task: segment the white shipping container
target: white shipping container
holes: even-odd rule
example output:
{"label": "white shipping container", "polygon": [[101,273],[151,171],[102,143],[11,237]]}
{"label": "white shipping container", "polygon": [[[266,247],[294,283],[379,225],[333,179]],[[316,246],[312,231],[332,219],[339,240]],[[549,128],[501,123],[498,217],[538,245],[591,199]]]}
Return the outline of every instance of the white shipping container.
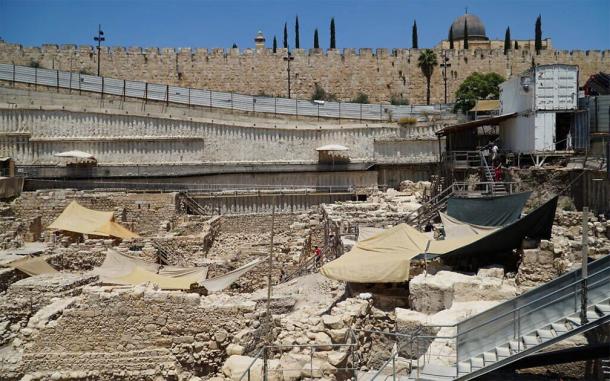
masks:
{"label": "white shipping container", "polygon": [[542,65],[535,68],[535,93],[534,97],[535,101],[535,110],[577,110],[578,88],[578,67],[569,65]]}
{"label": "white shipping container", "polygon": [[538,66],[533,70],[529,70],[522,74],[512,77],[500,85],[501,114],[516,112],[522,112],[542,110],[547,111],[556,111],[577,110],[578,82],[578,66],[556,64]]}
{"label": "white shipping container", "polygon": [[535,131],[534,136],[535,142],[534,147],[536,152],[545,151],[555,151],[556,112],[538,112],[535,116]]}
{"label": "white shipping container", "polygon": [[534,123],[535,119],[533,116],[519,115],[517,117],[501,122],[500,127],[500,147],[502,150],[506,150],[514,152],[533,152],[535,148],[534,130],[535,132]]}

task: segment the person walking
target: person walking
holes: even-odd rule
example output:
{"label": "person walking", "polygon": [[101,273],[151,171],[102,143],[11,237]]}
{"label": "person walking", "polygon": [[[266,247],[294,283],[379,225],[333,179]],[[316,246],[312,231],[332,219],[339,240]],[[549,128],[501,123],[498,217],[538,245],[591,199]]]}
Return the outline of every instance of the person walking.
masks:
{"label": "person walking", "polygon": [[315,262],[316,268],[319,268],[322,261],[322,252],[320,248],[316,245],[314,248]]}

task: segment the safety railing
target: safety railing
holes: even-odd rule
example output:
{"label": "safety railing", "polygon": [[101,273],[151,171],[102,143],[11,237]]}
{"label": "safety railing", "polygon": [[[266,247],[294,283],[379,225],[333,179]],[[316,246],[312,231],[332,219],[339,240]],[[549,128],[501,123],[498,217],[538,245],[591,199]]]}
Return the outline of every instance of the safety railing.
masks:
{"label": "safety railing", "polygon": [[[587,309],[598,303],[608,301],[610,297],[610,255],[588,264],[588,276],[582,280],[580,269],[564,275],[546,284],[472,317],[453,325],[422,325],[421,330],[430,330],[451,329],[456,334],[442,335],[415,334],[410,336],[412,346],[421,348],[422,344],[426,347],[414,367],[421,370],[426,364],[437,363],[448,364],[455,367],[456,377],[460,376],[458,364],[513,341],[517,342],[516,348],[511,348],[511,356],[515,356],[527,349],[521,341],[523,336],[534,334],[538,330],[569,317],[582,314],[582,300],[585,300]],[[447,346],[456,348],[454,355],[441,351],[435,353],[433,349]],[[433,340],[438,342],[432,346]]]}
{"label": "safety railing", "polygon": [[359,194],[366,194],[374,190],[385,190],[389,187],[385,185],[357,186],[348,184],[323,186],[302,184],[272,184],[268,185],[256,184],[235,184],[229,183],[225,184],[205,183],[150,182],[111,181],[94,179],[43,179],[29,178],[24,174],[27,178],[28,188],[65,188],[88,189],[99,189],[123,191],[151,191],[172,192],[187,191],[193,195],[217,194],[225,192],[227,196],[239,192],[258,192],[262,194],[283,192],[290,193],[338,193],[336,192]]}
{"label": "safety railing", "polygon": [[454,182],[451,186],[453,195],[464,197],[469,197],[492,196],[496,194],[500,194],[502,195],[515,193],[520,188],[517,182],[478,182],[474,183],[464,182]]}
{"label": "safety railing", "polygon": [[449,110],[452,106],[443,104],[433,105],[407,105],[367,104],[343,102],[327,102],[263,96],[257,96],[190,88],[146,82],[118,79],[64,71],[7,64],[0,64],[0,80],[31,84],[60,89],[68,89],[72,91],[96,93],[120,97],[124,99],[129,98],[176,104],[250,112],[313,117],[335,118],[374,121],[393,121],[404,117],[439,111]]}
{"label": "safety railing", "polygon": [[448,162],[452,164],[454,168],[459,168],[463,169],[468,168],[475,168],[481,166],[481,162],[480,151],[448,151],[443,153],[442,161]]}

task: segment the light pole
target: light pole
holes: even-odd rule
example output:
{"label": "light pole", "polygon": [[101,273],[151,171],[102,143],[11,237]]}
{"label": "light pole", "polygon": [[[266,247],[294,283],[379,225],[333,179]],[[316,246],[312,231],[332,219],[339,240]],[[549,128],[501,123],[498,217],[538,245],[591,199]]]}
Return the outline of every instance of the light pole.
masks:
{"label": "light pole", "polygon": [[447,68],[451,66],[452,65],[448,63],[449,59],[446,54],[446,50],[443,50],[443,61],[444,62],[439,65],[443,68],[444,91],[444,103],[447,104]]}
{"label": "light pole", "polygon": [[287,74],[288,94],[288,98],[291,98],[291,86],[290,67],[290,62],[294,60],[294,58],[291,54],[288,47],[287,54],[287,56],[283,57],[283,60],[287,62]]}
{"label": "light pole", "polygon": [[93,37],[95,42],[96,40],[97,44],[98,55],[97,64],[97,76],[100,76],[100,58],[101,46],[101,42],[105,41],[104,33],[101,29],[101,25],[99,23],[98,25],[98,35]]}

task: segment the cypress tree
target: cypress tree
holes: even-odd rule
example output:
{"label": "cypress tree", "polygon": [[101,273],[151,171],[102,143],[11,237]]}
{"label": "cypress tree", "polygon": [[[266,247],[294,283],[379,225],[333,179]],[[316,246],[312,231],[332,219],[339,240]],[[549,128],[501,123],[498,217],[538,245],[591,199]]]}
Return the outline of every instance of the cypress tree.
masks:
{"label": "cypress tree", "polygon": [[535,49],[537,54],[539,54],[541,49],[542,49],[542,38],[541,19],[541,15],[539,15],[536,20],[535,27]]}
{"label": "cypress tree", "polygon": [[505,34],[504,49],[504,55],[507,55],[508,51],[509,51],[511,46],[510,41],[511,41],[510,34],[510,27],[507,27]]}
{"label": "cypress tree", "polygon": [[416,21],[414,20],[413,26],[412,29],[412,48],[414,49],[418,49],[418,37]]}
{"label": "cypress tree", "polygon": [[316,28],[314,32],[314,36],[313,45],[314,49],[319,49],[319,44],[318,29]]}
{"label": "cypress tree", "polygon": [[453,29],[451,25],[449,33],[449,49],[453,50],[454,48],[454,44]]}
{"label": "cypress tree", "polygon": [[518,50],[519,49],[519,45],[517,40],[515,40],[514,47],[515,50]]}
{"label": "cypress tree", "polygon": [[298,49],[300,48],[300,44],[299,29],[299,22],[298,15],[296,16],[295,27],[295,48]]}
{"label": "cypress tree", "polygon": [[330,27],[330,49],[336,49],[336,42],[335,27],[335,23],[334,18],[335,17],[331,18]]}
{"label": "cypress tree", "polygon": [[274,34],[273,41],[273,48],[272,52],[275,53],[277,52],[277,40],[275,35]]}
{"label": "cypress tree", "polygon": [[468,35],[468,27],[467,20],[465,20],[464,29],[464,37],[463,48],[467,50],[468,48],[469,50]]}
{"label": "cypress tree", "polygon": [[284,26],[283,43],[283,48],[286,49],[288,48],[288,35],[287,28],[287,24],[286,22]]}

